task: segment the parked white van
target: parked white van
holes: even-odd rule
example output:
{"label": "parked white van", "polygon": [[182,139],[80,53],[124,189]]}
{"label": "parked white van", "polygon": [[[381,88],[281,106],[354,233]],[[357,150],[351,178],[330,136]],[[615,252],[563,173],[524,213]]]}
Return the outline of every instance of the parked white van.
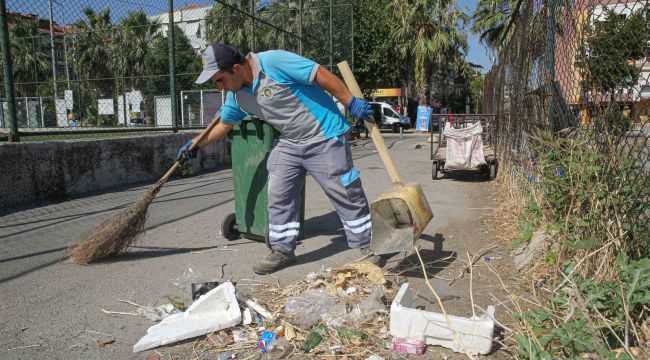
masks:
{"label": "parked white van", "polygon": [[407,117],[399,114],[390,104],[383,102],[369,102],[374,111],[374,116],[376,120],[381,119],[381,121],[377,124],[382,128],[391,128],[395,133],[399,132],[401,127],[402,128],[406,129],[410,128],[410,119]]}

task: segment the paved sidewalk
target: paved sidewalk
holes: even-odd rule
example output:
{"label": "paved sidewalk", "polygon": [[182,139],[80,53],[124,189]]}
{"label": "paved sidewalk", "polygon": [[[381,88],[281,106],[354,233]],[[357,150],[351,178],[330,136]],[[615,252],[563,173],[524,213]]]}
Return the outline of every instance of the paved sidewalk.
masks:
{"label": "paved sidewalk", "polygon": [[[99,308],[117,311],[136,311],[116,299],[128,299],[139,304],[167,303],[166,296],[189,299],[189,291],[173,284],[189,267],[201,274],[203,280],[219,278],[275,280],[268,276],[256,276],[252,270],[252,264],[266,255],[266,244],[245,239],[229,242],[218,234],[222,218],[234,211],[232,174],[230,168],[186,179],[169,181],[150,206],[146,235],[130,253],[105,262],[88,266],[77,266],[65,262],[65,249],[72,239],[93,228],[116,211],[139,199],[150,185],[137,186],[11,213],[0,217],[0,358],[30,359],[41,358],[135,358],[144,359],[147,353],[133,354],[130,349],[152,323],[141,317],[104,315]],[[404,182],[420,182],[433,209],[435,218],[423,234],[422,247],[438,258],[477,250],[486,243],[477,237],[484,229],[472,228],[488,201],[488,184],[472,174],[431,181],[431,164],[426,136],[409,133],[401,140],[397,134],[383,133]],[[319,268],[340,265],[355,259],[354,251],[348,250],[339,219],[321,189],[309,178],[307,184],[305,238],[297,249],[299,265],[273,274],[282,285],[292,282]],[[370,202],[392,185],[371,141],[359,140],[353,150],[355,164],[361,171],[363,184]],[[94,343],[95,331],[115,336],[115,343],[99,348]],[[158,349],[163,354],[184,354],[188,345],[182,345]],[[11,347],[38,346],[8,351]],[[217,248],[226,244],[228,251]],[[214,250],[209,252],[192,253],[203,250]]]}

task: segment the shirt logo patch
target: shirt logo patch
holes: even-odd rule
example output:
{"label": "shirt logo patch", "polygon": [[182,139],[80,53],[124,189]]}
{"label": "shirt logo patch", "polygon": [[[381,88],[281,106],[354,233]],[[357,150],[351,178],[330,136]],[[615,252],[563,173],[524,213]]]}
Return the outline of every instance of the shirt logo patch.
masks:
{"label": "shirt logo patch", "polygon": [[262,96],[267,97],[267,98],[272,96],[272,91],[270,87],[266,87],[262,89]]}

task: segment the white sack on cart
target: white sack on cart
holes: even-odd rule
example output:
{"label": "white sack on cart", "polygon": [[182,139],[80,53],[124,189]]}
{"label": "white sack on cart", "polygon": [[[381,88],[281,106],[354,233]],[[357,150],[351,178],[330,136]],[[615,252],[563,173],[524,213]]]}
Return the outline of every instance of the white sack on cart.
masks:
{"label": "white sack on cart", "polygon": [[467,128],[457,129],[448,127],[444,131],[444,135],[447,139],[446,156],[445,168],[452,169],[473,169],[482,164],[486,164],[483,151],[483,144],[481,134],[483,130],[480,122],[477,122]]}

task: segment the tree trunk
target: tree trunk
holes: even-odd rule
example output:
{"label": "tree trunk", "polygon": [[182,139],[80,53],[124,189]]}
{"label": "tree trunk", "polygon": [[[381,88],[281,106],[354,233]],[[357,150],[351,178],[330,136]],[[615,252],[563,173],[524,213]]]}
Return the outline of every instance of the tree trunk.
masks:
{"label": "tree trunk", "polygon": [[424,57],[421,53],[416,51],[415,58],[415,73],[416,87],[418,94],[418,99],[419,105],[427,105],[426,82],[426,68],[424,63],[425,61]]}

